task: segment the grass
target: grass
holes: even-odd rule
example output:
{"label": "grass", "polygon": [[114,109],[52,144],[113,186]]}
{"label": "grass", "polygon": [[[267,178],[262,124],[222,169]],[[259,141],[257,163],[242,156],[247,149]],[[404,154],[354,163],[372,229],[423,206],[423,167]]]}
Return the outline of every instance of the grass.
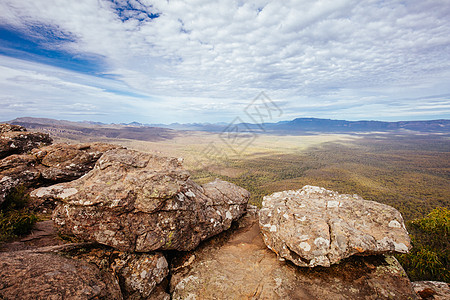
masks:
{"label": "grass", "polygon": [[26,188],[19,186],[10,193],[2,204],[0,211],[0,242],[4,242],[22,235],[28,234],[38,219],[35,215],[28,210],[26,206],[29,200],[29,196],[26,192]]}

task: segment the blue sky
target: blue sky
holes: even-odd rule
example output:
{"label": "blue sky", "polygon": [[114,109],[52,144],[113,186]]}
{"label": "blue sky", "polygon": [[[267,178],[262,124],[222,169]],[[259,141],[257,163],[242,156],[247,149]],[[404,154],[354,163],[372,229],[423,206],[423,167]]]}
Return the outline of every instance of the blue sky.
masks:
{"label": "blue sky", "polygon": [[246,122],[245,108],[263,90],[284,113],[274,121],[305,117],[357,120],[412,120],[450,118],[450,4],[449,0],[391,1],[318,0],[276,1],[252,0],[189,0],[170,1],[124,0],[111,1],[101,0],[36,0],[32,1],[0,0],[0,121],[23,116],[45,117],[72,120],[86,120],[118,123],[136,121],[145,123],[200,122],[228,122],[240,116]]}

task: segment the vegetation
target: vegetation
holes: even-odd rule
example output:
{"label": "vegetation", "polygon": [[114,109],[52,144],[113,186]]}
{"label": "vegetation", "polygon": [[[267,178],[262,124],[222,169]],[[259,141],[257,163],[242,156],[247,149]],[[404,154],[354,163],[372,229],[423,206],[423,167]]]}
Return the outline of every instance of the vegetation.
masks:
{"label": "vegetation", "polygon": [[398,255],[398,259],[408,274],[411,280],[432,280],[450,282],[450,245],[449,241],[450,225],[450,211],[448,208],[438,207],[431,212],[424,218],[408,222],[408,228],[411,234],[413,247],[412,251],[408,254]]}
{"label": "vegetation", "polygon": [[14,238],[29,233],[37,220],[37,217],[26,208],[26,206],[29,200],[29,196],[26,192],[26,189],[22,186],[21,186],[14,189],[5,200],[0,208],[0,242],[3,242],[9,239]]}

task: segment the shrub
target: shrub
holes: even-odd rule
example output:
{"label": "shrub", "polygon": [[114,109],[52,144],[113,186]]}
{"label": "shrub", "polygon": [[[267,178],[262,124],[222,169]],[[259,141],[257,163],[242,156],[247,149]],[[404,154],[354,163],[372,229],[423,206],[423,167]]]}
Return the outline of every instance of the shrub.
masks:
{"label": "shrub", "polygon": [[409,254],[404,254],[398,256],[400,262],[409,276],[411,280],[415,281],[420,280],[432,280],[450,282],[450,250],[449,246],[450,210],[442,207],[437,207],[424,218],[408,222],[407,225],[412,237],[413,248]]}
{"label": "shrub", "polygon": [[26,208],[26,206],[29,200],[29,196],[26,192],[26,188],[22,186],[16,188],[7,196],[0,209],[0,242],[3,242],[9,239],[23,235],[28,234],[37,220],[37,217]]}

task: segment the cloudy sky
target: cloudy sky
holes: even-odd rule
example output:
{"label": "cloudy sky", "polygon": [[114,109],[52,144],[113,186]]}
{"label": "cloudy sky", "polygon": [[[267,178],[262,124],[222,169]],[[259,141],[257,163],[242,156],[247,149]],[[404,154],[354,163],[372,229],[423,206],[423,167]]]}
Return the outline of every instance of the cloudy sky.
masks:
{"label": "cloudy sky", "polygon": [[135,121],[147,123],[196,122],[229,122],[237,116],[246,121],[245,109],[260,92],[264,91],[284,113],[273,121],[304,117],[344,119],[410,120],[450,118],[450,0],[410,0],[406,1],[300,0],[295,1],[239,0],[114,0],[0,0],[0,121],[22,116],[45,117],[72,120],[87,120],[118,123]]}

